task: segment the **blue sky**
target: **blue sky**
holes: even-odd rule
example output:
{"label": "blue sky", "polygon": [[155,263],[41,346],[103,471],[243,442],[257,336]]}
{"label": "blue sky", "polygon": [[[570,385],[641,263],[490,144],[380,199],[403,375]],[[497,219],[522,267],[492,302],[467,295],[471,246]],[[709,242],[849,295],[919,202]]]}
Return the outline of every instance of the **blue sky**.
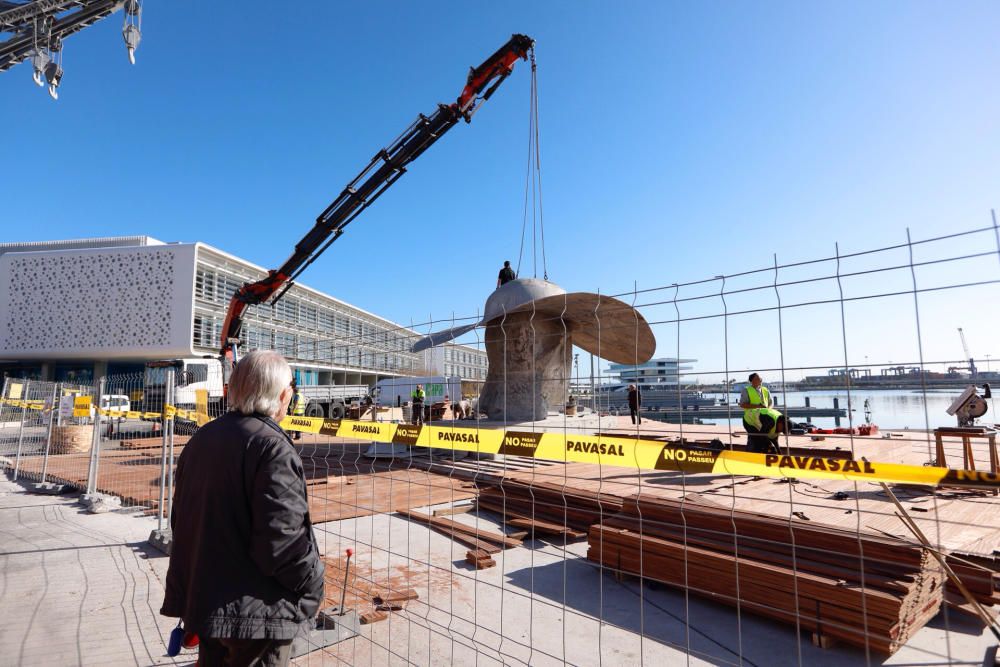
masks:
{"label": "blue sky", "polygon": [[[416,118],[460,93],[468,67],[480,62],[516,31],[536,38],[548,276],[569,290],[617,294],[769,266],[833,255],[905,242],[907,226],[915,239],[990,225],[990,209],[1000,206],[1000,90],[997,86],[999,4],[989,2],[781,3],[556,2],[416,4],[303,2],[280,14],[273,3],[146,0],[138,65],[129,66],[121,43],[119,14],[66,41],[61,97],[56,103],[32,84],[27,63],[0,75],[0,109],[7,121],[5,174],[0,184],[4,241],[145,233],[169,241],[203,241],[265,266],[280,265],[316,217],[373,155]],[[492,288],[502,259],[518,260],[528,134],[529,70],[523,62],[468,127],[461,123],[411,166],[410,172],[357,221],[303,277],[303,282],[403,324],[475,314]],[[776,312],[729,322],[729,368],[844,364],[839,308],[818,307],[783,314],[783,344],[778,346]],[[955,326],[964,326],[975,357],[995,351],[997,317],[983,312],[998,297],[996,284],[927,296],[920,320],[926,359],[956,359],[962,355]],[[913,296],[856,303],[847,308],[848,363],[888,363],[918,356]],[[716,321],[681,324],[681,351],[707,370],[723,369],[727,340]],[[919,277],[929,283],[1000,279],[998,258],[985,257]],[[677,353],[676,326],[655,325],[660,355]],[[988,234],[946,247],[955,253],[997,250]],[[857,278],[854,290],[878,292],[874,279]],[[670,319],[651,307],[649,320]]]}

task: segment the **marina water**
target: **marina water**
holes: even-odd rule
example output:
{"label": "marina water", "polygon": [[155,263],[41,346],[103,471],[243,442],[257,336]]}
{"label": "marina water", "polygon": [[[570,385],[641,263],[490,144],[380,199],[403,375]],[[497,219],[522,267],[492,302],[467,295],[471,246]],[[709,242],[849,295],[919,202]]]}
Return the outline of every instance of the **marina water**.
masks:
{"label": "marina water", "polygon": [[[864,403],[867,398],[871,411],[871,420],[882,429],[931,429],[942,426],[957,426],[956,418],[947,414],[946,410],[953,400],[961,393],[961,389],[915,390],[886,390],[862,388],[851,390],[849,402],[847,390],[771,391],[776,408],[783,404],[799,407],[805,405],[807,397],[814,408],[833,408],[833,398],[837,398],[841,409],[851,408],[850,418],[855,426],[865,422]],[[732,394],[727,397],[733,406],[735,419],[727,420],[735,426],[742,423],[742,411],[738,406],[739,394]],[[979,422],[985,424],[992,424],[1000,421],[994,399],[990,399],[990,410]],[[834,428],[834,417],[813,418],[811,423],[824,428]],[[707,393],[706,395],[725,400],[728,395]],[[842,417],[840,426],[848,426],[848,417]],[[712,419],[712,423],[727,423],[726,419]]]}

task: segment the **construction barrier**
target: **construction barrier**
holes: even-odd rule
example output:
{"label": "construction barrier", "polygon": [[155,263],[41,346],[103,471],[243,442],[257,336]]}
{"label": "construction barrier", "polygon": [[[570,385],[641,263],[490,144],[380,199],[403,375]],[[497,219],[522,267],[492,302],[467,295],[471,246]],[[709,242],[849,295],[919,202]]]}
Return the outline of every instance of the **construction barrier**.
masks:
{"label": "construction barrier", "polygon": [[[676,471],[688,474],[730,475],[783,478],[853,480],[861,482],[947,486],[984,489],[1000,489],[1000,475],[991,472],[836,458],[753,453],[710,449],[697,446],[677,446],[653,440],[593,435],[454,427],[420,426],[379,422],[288,416],[279,424],[284,430],[329,436],[370,440],[374,442],[445,449],[484,454],[516,455],[554,461],[585,463],[642,470]],[[195,421],[199,419],[196,412],[167,405],[166,417]],[[125,412],[130,417],[162,418],[162,412]],[[111,410],[96,409],[98,414],[113,416],[124,414]],[[7,402],[13,405],[26,405],[23,401]]]}
{"label": "construction barrier", "polygon": [[[862,482],[960,487],[993,490],[1000,489],[1000,475],[991,472],[871,461],[796,455],[764,454],[712,449],[698,446],[677,446],[653,440],[593,435],[454,427],[420,426],[380,422],[287,416],[279,423],[283,430],[345,438],[364,439],[374,442],[445,449],[484,454],[515,455],[560,462],[575,462],[644,470],[675,471],[682,473],[784,478],[852,480]],[[110,418],[176,419],[205,423],[211,418],[206,414],[167,405],[160,411],[122,411],[111,408],[94,408],[95,413]],[[3,400],[4,405],[32,410],[46,410],[44,401]]]}
{"label": "construction barrier", "polygon": [[660,441],[551,432],[533,432],[453,427],[421,426],[349,420],[330,420],[302,417],[287,417],[280,423],[283,429],[331,436],[370,440],[376,442],[450,449],[486,454],[515,455],[562,462],[575,462],[645,470],[676,471],[688,474],[716,474],[783,478],[834,479],[934,486],[942,485],[989,489],[1000,489],[1000,475],[988,472],[832,458],[762,454],[670,445]]}

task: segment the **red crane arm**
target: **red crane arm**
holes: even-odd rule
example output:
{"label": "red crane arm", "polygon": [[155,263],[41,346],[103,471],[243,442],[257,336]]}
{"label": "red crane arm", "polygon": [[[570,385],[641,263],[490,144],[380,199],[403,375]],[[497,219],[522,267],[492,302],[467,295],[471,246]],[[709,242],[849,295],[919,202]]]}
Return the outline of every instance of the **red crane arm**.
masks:
{"label": "red crane arm", "polygon": [[319,216],[311,230],[300,240],[291,256],[277,270],[270,270],[264,279],[243,284],[232,297],[223,323],[221,335],[221,356],[226,384],[232,364],[236,359],[238,339],[242,326],[243,315],[249,306],[265,302],[273,296],[276,302],[290,288],[294,279],[342,234],[346,226],[406,172],[406,166],[437,140],[461,119],[469,121],[481,103],[488,99],[510,73],[518,59],[526,59],[534,44],[533,39],[516,33],[510,40],[476,68],[471,68],[465,87],[455,103],[440,106],[429,116],[419,115],[416,121],[387,148],[380,150],[363,170]]}

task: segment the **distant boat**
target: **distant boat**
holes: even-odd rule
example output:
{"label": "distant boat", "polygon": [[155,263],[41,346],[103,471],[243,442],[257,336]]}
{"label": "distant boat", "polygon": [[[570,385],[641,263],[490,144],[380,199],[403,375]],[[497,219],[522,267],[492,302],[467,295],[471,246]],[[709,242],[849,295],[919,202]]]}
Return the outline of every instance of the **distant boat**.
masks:
{"label": "distant boat", "polygon": [[[679,407],[685,408],[699,406],[713,406],[718,404],[718,399],[706,396],[702,391],[687,389],[680,389],[676,386],[640,388],[641,396],[641,406],[642,410],[675,409]],[[617,384],[598,386],[596,392],[598,409],[611,409],[628,410],[628,384]]]}
{"label": "distant boat", "polygon": [[609,365],[609,374],[617,377],[610,383],[596,387],[598,409],[611,409],[628,410],[628,385],[635,384],[641,390],[642,410],[671,409],[717,405],[717,399],[705,396],[701,391],[681,387],[681,378],[687,375],[696,359],[689,359],[670,357],[658,357],[639,365],[613,364]]}

